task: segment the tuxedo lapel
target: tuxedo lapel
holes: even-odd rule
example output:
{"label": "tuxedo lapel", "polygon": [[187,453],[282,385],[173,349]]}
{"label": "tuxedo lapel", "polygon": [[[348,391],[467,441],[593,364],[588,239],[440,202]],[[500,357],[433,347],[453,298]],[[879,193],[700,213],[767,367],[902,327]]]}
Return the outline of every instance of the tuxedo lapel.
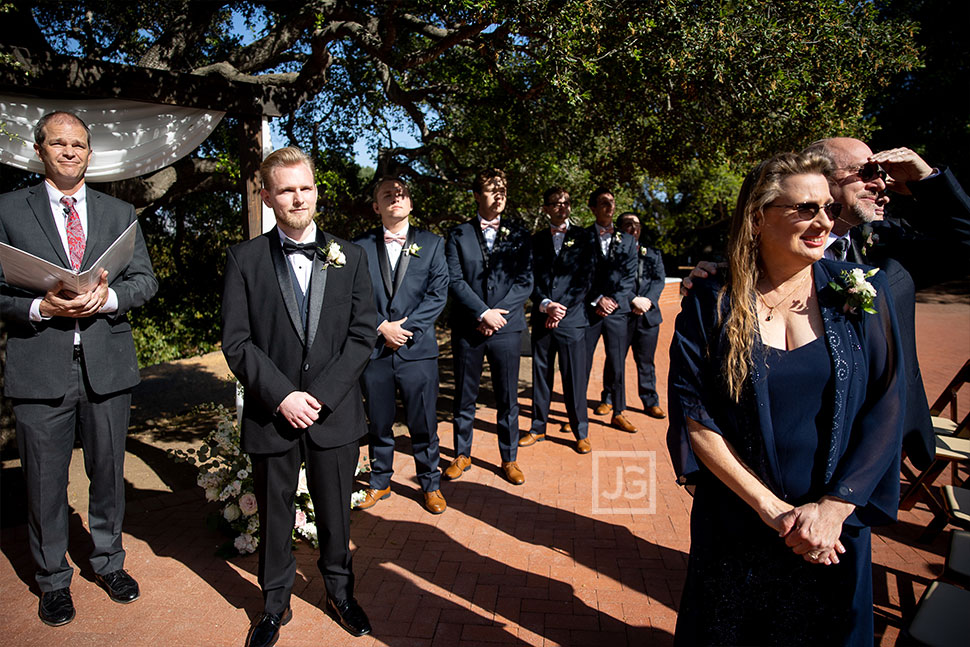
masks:
{"label": "tuxedo lapel", "polygon": [[295,294],[286,257],[283,252],[278,229],[274,227],[267,235],[270,248],[270,254],[284,304],[292,324],[301,341],[305,343],[306,338],[300,310]]}
{"label": "tuxedo lapel", "polygon": [[393,293],[391,273],[389,263],[386,246],[383,239],[383,228],[376,230],[375,237],[378,264],[386,296],[390,300]]}
{"label": "tuxedo lapel", "polygon": [[401,252],[394,277],[393,288],[391,298],[396,294],[401,285],[409,264],[411,256],[407,251],[415,241],[416,231],[416,227],[409,227],[406,240]]}
{"label": "tuxedo lapel", "polygon": [[43,183],[32,188],[27,201],[29,205],[62,265],[67,268],[71,267],[70,263],[54,221],[53,217],[61,217],[60,213],[52,215],[46,188]]}
{"label": "tuxedo lapel", "polygon": [[[309,285],[309,297],[306,342],[306,348],[310,348],[313,344],[318,327],[322,310],[322,304],[324,299],[328,276],[330,269],[324,267],[324,261],[318,253],[313,260]],[[327,236],[322,230],[317,229],[317,244],[322,250],[327,248]]]}
{"label": "tuxedo lapel", "polygon": [[[483,262],[485,269],[488,269],[489,263],[489,251],[481,227],[480,220],[476,217],[469,222],[469,226],[473,229],[474,234],[477,240],[482,254]],[[498,243],[498,237],[496,234],[496,246]]]}

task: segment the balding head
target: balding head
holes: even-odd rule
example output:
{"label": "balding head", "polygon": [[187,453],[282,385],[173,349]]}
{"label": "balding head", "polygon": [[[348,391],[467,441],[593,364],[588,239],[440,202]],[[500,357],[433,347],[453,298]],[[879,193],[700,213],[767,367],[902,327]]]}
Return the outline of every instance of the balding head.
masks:
{"label": "balding head", "polygon": [[873,153],[865,143],[857,139],[845,137],[834,137],[816,141],[803,151],[818,153],[826,157],[832,162],[834,169],[829,181],[832,198],[843,205],[842,211],[833,228],[833,234],[844,235],[851,227],[864,223],[873,221],[877,218],[876,207],[876,200],[886,187],[884,180],[877,175],[867,181],[862,179],[859,173]]}

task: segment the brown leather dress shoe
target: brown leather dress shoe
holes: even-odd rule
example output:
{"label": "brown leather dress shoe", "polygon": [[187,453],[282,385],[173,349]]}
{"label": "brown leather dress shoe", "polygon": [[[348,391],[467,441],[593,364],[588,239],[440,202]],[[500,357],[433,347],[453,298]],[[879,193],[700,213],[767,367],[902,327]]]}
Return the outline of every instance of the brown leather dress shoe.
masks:
{"label": "brown leather dress shoe", "polygon": [[611,404],[610,404],[604,402],[599,404],[596,408],[594,412],[597,415],[606,415],[611,412],[613,408]]}
{"label": "brown leather dress shoe", "polygon": [[529,432],[522,435],[518,442],[518,446],[525,447],[544,441],[546,437],[545,433],[539,434],[533,432]]}
{"label": "brown leather dress shoe", "polygon": [[446,510],[447,506],[445,499],[439,490],[424,493],[424,507],[431,513],[437,515],[442,513]]}
{"label": "brown leather dress shoe", "polygon": [[575,448],[578,453],[583,454],[587,454],[591,452],[591,444],[587,436],[587,438],[578,439]]}
{"label": "brown leather dress shoe", "polygon": [[567,422],[568,423],[563,423],[561,428],[561,432],[565,434],[569,434],[573,433],[573,431],[570,424]]}
{"label": "brown leather dress shoe", "polygon": [[443,477],[449,480],[455,480],[461,477],[463,473],[469,470],[472,464],[470,458],[464,455],[460,455],[456,458],[455,458],[444,472]]}
{"label": "brown leather dress shoe", "polygon": [[356,507],[356,509],[361,510],[367,509],[373,507],[380,500],[387,499],[390,495],[390,487],[382,489],[377,489],[371,488],[366,490],[364,498]]}
{"label": "brown leather dress shoe", "polygon": [[520,485],[524,483],[525,479],[523,473],[515,461],[502,463],[502,469],[507,480],[514,485]]}
{"label": "brown leather dress shoe", "polygon": [[644,408],[646,415],[652,418],[658,419],[662,419],[666,418],[666,414],[662,408],[656,405]]}
{"label": "brown leather dress shoe", "polygon": [[637,433],[637,428],[631,423],[620,413],[613,416],[611,422],[612,426],[630,433]]}

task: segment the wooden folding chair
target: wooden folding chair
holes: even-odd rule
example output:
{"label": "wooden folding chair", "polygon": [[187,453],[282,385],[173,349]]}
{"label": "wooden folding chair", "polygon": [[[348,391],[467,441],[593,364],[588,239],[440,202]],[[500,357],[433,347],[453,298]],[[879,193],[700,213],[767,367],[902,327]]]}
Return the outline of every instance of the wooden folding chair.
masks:
{"label": "wooden folding chair", "polygon": [[[908,478],[909,485],[901,497],[899,507],[902,511],[911,509],[919,499],[926,495],[928,504],[937,511],[938,517],[943,511],[943,502],[934,489],[934,483],[947,467],[953,466],[951,484],[958,484],[958,464],[970,462],[970,413],[959,421],[958,416],[957,396],[961,388],[970,381],[970,360],[967,360],[930,408],[936,439],[936,455],[932,463],[919,474],[906,465],[902,467],[903,474]],[[945,411],[949,412],[949,417],[942,415]]]}

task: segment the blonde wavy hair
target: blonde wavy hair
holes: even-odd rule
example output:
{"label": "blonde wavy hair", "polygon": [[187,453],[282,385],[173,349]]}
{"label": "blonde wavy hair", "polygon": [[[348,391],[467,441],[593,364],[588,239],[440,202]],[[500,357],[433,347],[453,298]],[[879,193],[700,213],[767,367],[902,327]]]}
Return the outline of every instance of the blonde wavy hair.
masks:
{"label": "blonde wavy hair", "polygon": [[779,154],[758,164],[747,176],[742,185],[732,220],[727,251],[730,273],[718,297],[718,312],[722,313],[721,303],[726,296],[729,300],[729,310],[723,322],[729,349],[724,358],[722,368],[729,394],[735,402],[739,402],[744,384],[750,372],[752,349],[758,329],[756,298],[756,286],[764,271],[760,255],[760,226],[764,219],[763,208],[782,194],[782,182],[788,177],[804,174],[819,174],[828,178],[832,170],[832,164],[828,158],[816,152],[788,153]]}

